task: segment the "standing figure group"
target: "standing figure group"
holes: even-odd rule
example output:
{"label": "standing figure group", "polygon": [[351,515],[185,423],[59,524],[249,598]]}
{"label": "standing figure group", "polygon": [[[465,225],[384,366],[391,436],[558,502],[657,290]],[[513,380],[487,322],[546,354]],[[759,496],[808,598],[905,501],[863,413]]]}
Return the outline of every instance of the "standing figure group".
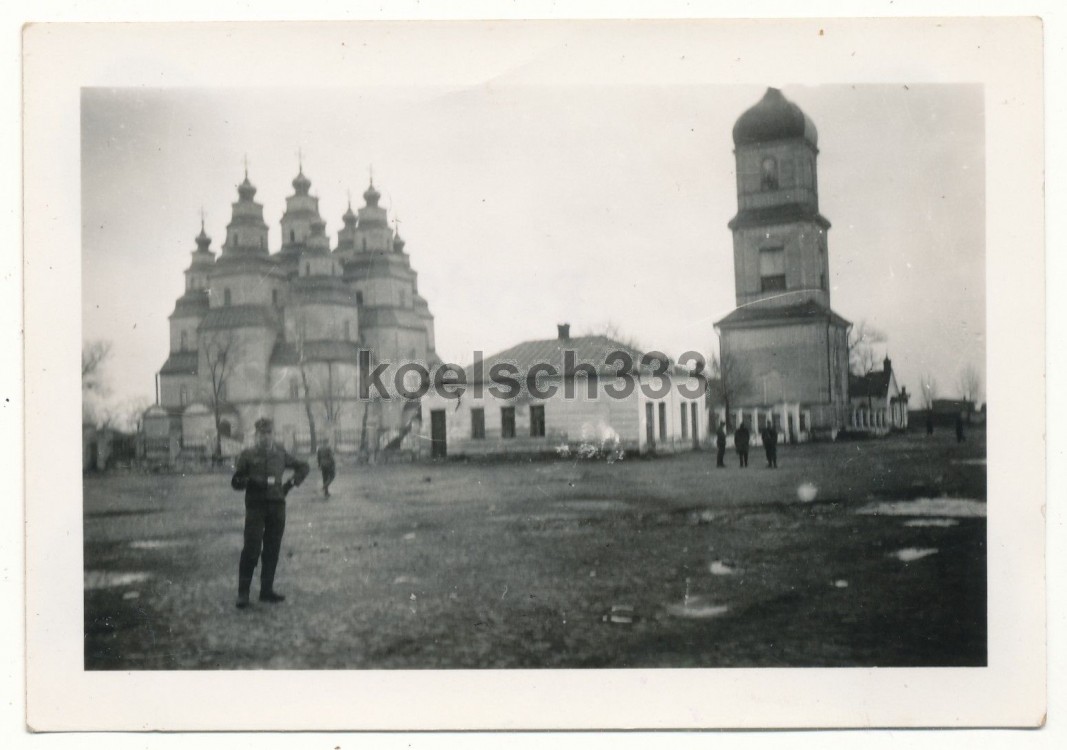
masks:
{"label": "standing figure group", "polygon": [[[734,443],[739,459],[739,466],[743,468],[748,467],[748,457],[751,440],[751,432],[742,420],[734,434]],[[760,432],[769,468],[777,468],[777,450],[778,432],[769,422]],[[727,446],[727,434],[725,425],[720,423],[716,432],[716,468],[725,468],[724,460]]]}

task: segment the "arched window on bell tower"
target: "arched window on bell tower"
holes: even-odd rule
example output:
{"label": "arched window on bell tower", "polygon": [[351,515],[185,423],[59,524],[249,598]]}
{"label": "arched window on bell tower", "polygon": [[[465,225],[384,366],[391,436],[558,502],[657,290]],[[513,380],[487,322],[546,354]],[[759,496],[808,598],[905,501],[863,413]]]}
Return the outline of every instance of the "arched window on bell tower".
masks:
{"label": "arched window on bell tower", "polygon": [[768,191],[773,190],[777,190],[779,186],[778,164],[776,159],[771,156],[766,156],[762,158],[760,171],[761,179],[761,190]]}

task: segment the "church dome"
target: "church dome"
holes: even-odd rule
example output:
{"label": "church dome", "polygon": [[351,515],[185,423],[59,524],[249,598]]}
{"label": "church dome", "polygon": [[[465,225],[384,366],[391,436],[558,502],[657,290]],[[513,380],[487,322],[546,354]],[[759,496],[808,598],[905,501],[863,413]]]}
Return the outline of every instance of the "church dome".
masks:
{"label": "church dome", "polygon": [[373,181],[371,181],[369,186],[363,194],[367,206],[376,207],[381,196],[380,192],[374,187]]}
{"label": "church dome", "polygon": [[307,195],[312,182],[304,175],[301,169],[296,177],[292,181],[292,186],[298,195]]}
{"label": "church dome", "polygon": [[732,136],[736,147],[773,141],[803,137],[814,146],[817,146],[817,131],[813,122],[797,105],[787,100],[778,89],[768,88],[762,99],[755,105],[744,112],[734,125]]}
{"label": "church dome", "polygon": [[395,252],[403,252],[406,243],[400,235],[398,231],[395,235],[393,242],[393,247]]}
{"label": "church dome", "polygon": [[250,182],[246,172],[244,180],[238,187],[238,192],[241,200],[248,201],[252,200],[257,190],[254,185]]}

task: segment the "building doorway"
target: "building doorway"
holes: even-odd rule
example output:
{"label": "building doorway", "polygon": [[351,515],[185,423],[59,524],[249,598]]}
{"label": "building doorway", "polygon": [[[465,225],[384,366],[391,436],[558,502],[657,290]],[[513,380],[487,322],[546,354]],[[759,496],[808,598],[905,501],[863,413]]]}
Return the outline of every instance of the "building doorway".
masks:
{"label": "building doorway", "polygon": [[444,458],[447,454],[446,421],[446,414],[444,410],[433,410],[431,413],[431,458]]}

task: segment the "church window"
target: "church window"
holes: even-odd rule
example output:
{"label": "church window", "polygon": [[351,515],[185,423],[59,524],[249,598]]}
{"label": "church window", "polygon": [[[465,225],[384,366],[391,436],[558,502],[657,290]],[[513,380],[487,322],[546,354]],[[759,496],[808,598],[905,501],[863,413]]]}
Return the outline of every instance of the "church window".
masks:
{"label": "church window", "polygon": [[786,286],[784,248],[780,247],[761,248],[759,254],[760,292],[785,290]]}
{"label": "church window", "polygon": [[290,240],[291,244],[296,242],[295,235],[295,230],[291,229],[290,230]]}
{"label": "church window", "polygon": [[530,405],[530,433],[531,437],[545,437],[545,410],[543,405]]}
{"label": "church window", "polygon": [[825,273],[820,273],[820,289],[825,290],[827,289],[826,282],[826,278]]}
{"label": "church window", "polygon": [[779,186],[778,171],[778,166],[775,158],[769,156],[762,159],[760,172],[761,184],[761,190],[777,190]]}
{"label": "church window", "polygon": [[179,393],[179,402],[181,406],[187,405],[188,401],[188,391],[186,385],[181,385]]}
{"label": "church window", "polygon": [[485,417],[483,408],[475,408],[471,410],[471,435],[472,439],[485,439]]}
{"label": "church window", "polygon": [[188,337],[187,331],[181,331],[180,338],[180,350],[184,351],[187,349],[188,343],[187,339]]}
{"label": "church window", "polygon": [[515,438],[515,407],[501,407],[501,437],[505,439]]}
{"label": "church window", "polygon": [[224,291],[224,298],[223,302],[224,306],[230,306],[232,301],[231,296],[231,292],[229,288],[224,288],[223,293]]}

